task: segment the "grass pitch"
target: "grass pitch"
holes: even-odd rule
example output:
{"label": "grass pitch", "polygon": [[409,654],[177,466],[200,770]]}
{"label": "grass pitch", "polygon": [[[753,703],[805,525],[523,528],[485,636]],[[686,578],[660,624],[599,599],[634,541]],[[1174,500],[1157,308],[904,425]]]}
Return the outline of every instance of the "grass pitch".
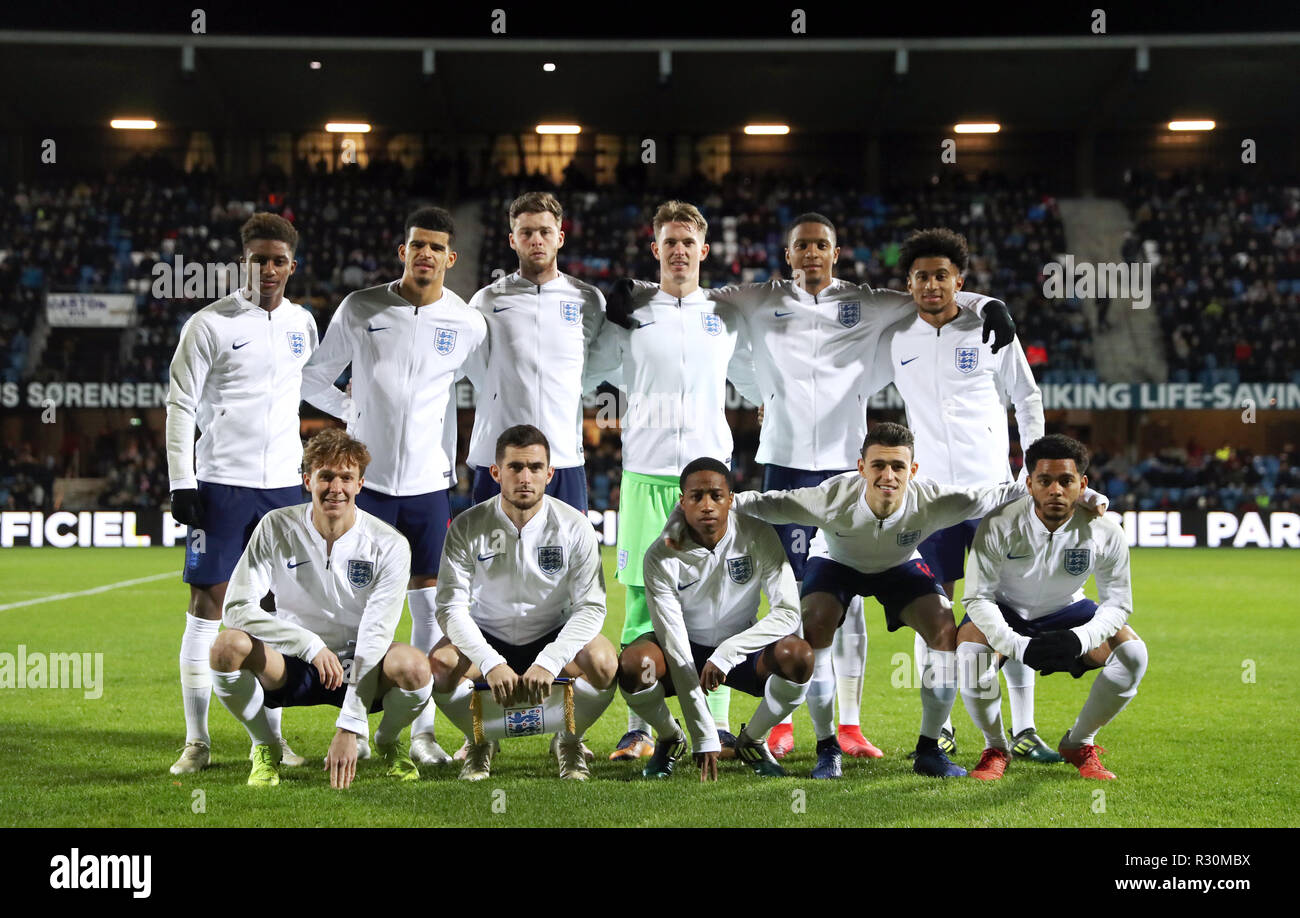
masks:
{"label": "grass pitch", "polygon": [[[81,689],[0,688],[0,826],[1294,826],[1300,823],[1300,769],[1293,749],[1295,714],[1300,698],[1292,655],[1297,629],[1293,552],[1144,549],[1133,552],[1136,613],[1130,622],[1150,647],[1151,664],[1136,699],[1099,737],[1117,782],[1086,782],[1068,765],[1043,766],[1015,761],[1000,782],[926,779],[912,774],[907,756],[915,741],[920,709],[911,660],[912,631],[885,632],[880,607],[868,600],[869,657],[863,703],[863,732],[887,754],[883,760],[845,760],[845,777],[838,781],[811,781],[813,733],[805,710],[795,715],[796,749],[784,762],[792,778],[760,780],[738,763],[723,763],[719,783],[702,787],[686,759],[667,783],[638,780],[639,768],[604,760],[625,727],[625,706],[619,697],[587,738],[599,756],[589,783],[560,782],[545,737],[511,741],[495,761],[491,780],[473,784],[455,781],[455,767],[434,770],[413,787],[384,779],[376,762],[361,763],[350,791],[331,791],[319,764],[333,732],[333,708],[289,709],[283,723],[292,746],[315,764],[283,771],[278,789],[246,788],[248,736],[214,698],[210,718],[215,765],[199,775],[177,778],[167,772],[184,739],[176,663],[188,590],[180,581],[182,549],[18,549],[0,551],[0,606],[170,572],[174,576],[102,592],[0,610],[0,652],[102,652],[105,676],[102,697],[88,700]],[[1036,720],[1041,734],[1053,745],[1074,719],[1093,678],[1039,677]],[[954,714],[961,765],[973,768],[982,744],[959,699]],[[613,551],[605,550],[610,612],[604,632],[617,643],[624,589],[613,580]],[[733,731],[753,712],[754,698],[732,694]],[[450,752],[459,744],[459,732],[439,716],[439,739]],[[409,636],[409,618],[404,617],[397,638]]]}

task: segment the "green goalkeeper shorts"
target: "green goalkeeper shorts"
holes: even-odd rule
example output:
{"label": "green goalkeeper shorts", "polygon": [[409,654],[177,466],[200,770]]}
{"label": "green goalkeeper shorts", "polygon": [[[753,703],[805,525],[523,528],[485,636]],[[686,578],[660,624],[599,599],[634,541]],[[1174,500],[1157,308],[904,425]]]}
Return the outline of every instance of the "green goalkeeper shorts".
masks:
{"label": "green goalkeeper shorts", "polygon": [[642,566],[645,552],[660,536],[668,517],[677,504],[680,496],[679,478],[669,476],[649,475],[624,471],[621,479],[618,522],[617,557],[617,579],[626,586],[644,587]]}

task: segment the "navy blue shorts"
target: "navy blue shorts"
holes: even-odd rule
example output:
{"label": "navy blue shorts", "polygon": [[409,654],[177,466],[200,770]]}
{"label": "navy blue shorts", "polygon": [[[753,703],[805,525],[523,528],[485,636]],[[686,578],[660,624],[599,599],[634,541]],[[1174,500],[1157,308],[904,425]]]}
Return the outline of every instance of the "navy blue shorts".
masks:
{"label": "navy blue shorts", "polygon": [[[724,685],[757,697],[763,697],[765,679],[760,679],[756,669],[758,661],[766,648],[762,648],[746,656],[726,674]],[[697,675],[701,673],[716,647],[689,642],[695,668]],[[665,697],[674,697],[678,692],[672,682],[670,673],[666,673],[662,682],[665,689]],[[647,639],[659,645],[658,637],[651,631],[637,639]]]}
{"label": "navy blue shorts", "polygon": [[934,532],[918,546],[918,550],[940,583],[961,581],[964,576],[964,563],[967,552],[973,542],[975,533],[982,518],[963,521],[953,526]]}
{"label": "navy blue shorts", "polygon": [[[521,675],[536,662],[537,657],[545,647],[555,640],[561,629],[557,628],[549,634],[532,642],[522,645],[511,644],[481,629],[483,636],[492,647],[505,658],[507,664],[517,675]],[[562,675],[556,672],[556,676]]]}
{"label": "navy blue shorts", "polygon": [[[1000,603],[998,607],[1007,625],[1020,636],[1035,637],[1047,631],[1064,630],[1080,626],[1088,622],[1094,617],[1098,604],[1092,600],[1085,598],[1048,615],[1031,621],[1023,618],[1009,607]],[[964,625],[971,620],[967,614],[959,624]]]}
{"label": "navy blue shorts", "polygon": [[[585,468],[580,467],[556,468],[551,481],[546,488],[547,494],[585,513],[588,509],[588,489]],[[474,472],[473,495],[473,503],[478,504],[500,493],[500,486],[492,477],[488,467],[479,467]]]}
{"label": "navy blue shorts", "polygon": [[[306,502],[301,485],[272,489],[264,489],[199,482],[197,488],[203,504],[203,526],[188,530],[183,582],[204,586],[228,582],[258,522],[271,510]],[[204,534],[200,552],[195,550],[195,534],[201,529]]]}
{"label": "navy blue shorts", "polygon": [[439,570],[442,551],[450,521],[450,508],[447,489],[409,496],[390,496],[363,487],[356,497],[356,505],[397,529],[409,541],[411,552],[411,576],[427,575],[436,576]]}
{"label": "navy blue shorts", "polygon": [[[310,706],[326,704],[341,708],[346,695],[347,683],[332,691],[326,690],[321,683],[319,674],[315,666],[287,653],[284,657],[286,672],[284,686],[275,690],[264,690],[264,706],[272,708]],[[382,696],[375,698],[369,709],[370,713],[383,711]]]}
{"label": "navy blue shorts", "polygon": [[[790,490],[817,486],[829,478],[842,474],[849,470],[831,471],[809,471],[768,464],[764,467],[763,490]],[[809,546],[817,531],[816,527],[787,524],[773,526],[781,540],[796,580],[803,581]]]}
{"label": "navy blue shorts", "polygon": [[826,558],[817,557],[809,559],[801,591],[801,598],[820,591],[833,594],[845,609],[855,595],[875,597],[884,607],[888,632],[897,630],[905,624],[901,619],[902,611],[915,599],[933,593],[946,597],[942,587],[927,564],[922,559],[914,559],[880,573],[868,574]]}

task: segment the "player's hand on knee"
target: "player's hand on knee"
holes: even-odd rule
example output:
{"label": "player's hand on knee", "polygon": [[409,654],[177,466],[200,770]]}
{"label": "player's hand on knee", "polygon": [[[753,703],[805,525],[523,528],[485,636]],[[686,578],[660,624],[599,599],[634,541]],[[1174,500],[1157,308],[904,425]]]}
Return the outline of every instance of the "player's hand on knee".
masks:
{"label": "player's hand on knee", "polygon": [[319,674],[323,688],[332,691],[338,688],[343,684],[344,672],[342,665],[337,656],[327,648],[323,648],[312,661]]}
{"label": "player's hand on knee", "polygon": [[1024,652],[1023,662],[1044,675],[1048,675],[1063,671],[1070,671],[1074,662],[1082,653],[1082,642],[1070,629],[1046,632],[1030,640]]}
{"label": "player's hand on knee", "polygon": [[707,661],[699,677],[702,686],[705,690],[710,692],[716,690],[719,686],[725,682],[725,674],[711,661]]}
{"label": "player's hand on knee", "polygon": [[548,697],[555,677],[551,672],[535,663],[521,676],[521,689],[526,695],[529,703],[536,704],[540,703]]}
{"label": "player's hand on knee", "polygon": [[700,782],[717,781],[718,777],[717,769],[720,753],[716,751],[694,753],[693,758],[696,765],[700,766]]}
{"label": "player's hand on knee", "polygon": [[357,734],[339,728],[331,742],[326,756],[325,767],[330,776],[331,787],[337,789],[348,789],[355,778],[357,758]]}
{"label": "player's hand on knee", "polygon": [[499,705],[506,706],[510,704],[519,684],[519,677],[505,662],[496,666],[484,677],[490,688],[494,698]]}
{"label": "player's hand on knee", "polygon": [[171,492],[172,516],[175,521],[194,528],[200,527],[203,522],[203,501],[197,489],[181,489]]}

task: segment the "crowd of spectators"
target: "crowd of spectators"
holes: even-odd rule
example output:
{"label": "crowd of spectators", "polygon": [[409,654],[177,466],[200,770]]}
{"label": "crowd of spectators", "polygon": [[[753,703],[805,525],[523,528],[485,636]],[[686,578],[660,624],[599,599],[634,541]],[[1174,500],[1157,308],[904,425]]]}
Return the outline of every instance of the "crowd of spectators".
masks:
{"label": "crowd of spectators", "polygon": [[1113,447],[1095,450],[1089,472],[1090,485],[1108,496],[1114,511],[1135,510],[1225,511],[1243,513],[1249,511],[1300,511],[1300,450],[1288,442],[1278,455],[1262,455],[1226,444],[1206,450],[1194,440],[1181,447],[1169,447],[1135,462],[1127,450]]}
{"label": "crowd of spectators", "polygon": [[1165,338],[1171,381],[1203,384],[1289,381],[1300,385],[1300,185],[1248,184],[1237,178],[1177,174],[1164,180],[1142,175],[1132,177],[1127,197],[1136,232],[1126,244],[1125,261],[1138,260],[1140,241],[1154,252],[1154,302]]}

